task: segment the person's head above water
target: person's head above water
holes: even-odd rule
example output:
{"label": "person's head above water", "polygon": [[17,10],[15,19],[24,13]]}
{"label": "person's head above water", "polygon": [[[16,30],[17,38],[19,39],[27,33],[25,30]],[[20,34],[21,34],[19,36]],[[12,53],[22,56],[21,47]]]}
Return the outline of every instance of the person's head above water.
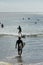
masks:
{"label": "person's head above water", "polygon": [[21,25],[17,26],[20,27],[20,26]]}
{"label": "person's head above water", "polygon": [[21,38],[22,37],[18,37],[19,41]]}

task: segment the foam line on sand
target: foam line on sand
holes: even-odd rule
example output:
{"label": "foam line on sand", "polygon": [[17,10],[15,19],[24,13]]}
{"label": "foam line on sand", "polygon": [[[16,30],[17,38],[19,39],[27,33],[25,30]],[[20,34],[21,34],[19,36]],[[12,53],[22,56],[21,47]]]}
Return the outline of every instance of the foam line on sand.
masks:
{"label": "foam line on sand", "polygon": [[5,62],[1,61],[0,64],[1,65],[12,65],[12,64]]}
{"label": "foam line on sand", "polygon": [[2,61],[0,61],[0,65],[43,65],[43,62],[39,63],[29,64],[22,63],[18,63],[14,64],[15,63],[10,63]]}

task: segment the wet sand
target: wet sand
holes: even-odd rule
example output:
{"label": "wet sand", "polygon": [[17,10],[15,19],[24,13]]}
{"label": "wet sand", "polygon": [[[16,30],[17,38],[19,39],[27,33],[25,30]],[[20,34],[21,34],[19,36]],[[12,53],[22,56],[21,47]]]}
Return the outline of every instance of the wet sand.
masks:
{"label": "wet sand", "polygon": [[41,63],[30,64],[20,63],[10,63],[1,61],[0,64],[1,65],[43,65],[43,62]]}
{"label": "wet sand", "polygon": [[[37,63],[28,63],[30,64],[23,62],[25,61],[23,61],[21,56],[15,56],[17,57],[12,56],[14,57],[8,57],[2,61],[0,61],[0,65],[43,65],[43,62]],[[6,59],[7,59],[7,60],[6,61]]]}

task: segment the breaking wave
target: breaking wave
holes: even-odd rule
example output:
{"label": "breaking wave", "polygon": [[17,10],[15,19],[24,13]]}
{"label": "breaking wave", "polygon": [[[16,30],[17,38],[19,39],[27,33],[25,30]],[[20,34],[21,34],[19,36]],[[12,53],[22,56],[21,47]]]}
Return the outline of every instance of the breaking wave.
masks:
{"label": "breaking wave", "polygon": [[0,36],[17,36],[28,37],[32,37],[35,36],[33,37],[39,36],[43,36],[43,33],[21,33],[23,34],[14,33],[2,32],[4,33],[0,33]]}

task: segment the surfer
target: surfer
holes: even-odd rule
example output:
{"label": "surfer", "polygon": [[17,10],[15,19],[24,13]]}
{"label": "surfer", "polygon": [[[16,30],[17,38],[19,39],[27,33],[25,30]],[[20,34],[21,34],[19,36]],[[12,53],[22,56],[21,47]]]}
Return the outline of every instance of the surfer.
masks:
{"label": "surfer", "polygon": [[4,26],[0,21],[1,28],[5,27]]}
{"label": "surfer", "polygon": [[22,31],[20,24],[18,28],[16,28],[20,31],[17,33],[21,33]]}
{"label": "surfer", "polygon": [[2,23],[1,25],[2,29],[4,26]]}
{"label": "surfer", "polygon": [[37,24],[37,22],[34,23]]}
{"label": "surfer", "polygon": [[19,30],[18,33],[21,38],[22,36],[22,32],[21,34],[22,30],[20,24],[17,29]]}
{"label": "surfer", "polygon": [[21,37],[18,37],[18,41],[17,39],[15,48],[17,48],[17,44],[18,46],[18,55],[20,55],[21,57],[23,46],[23,40],[22,42]]}

